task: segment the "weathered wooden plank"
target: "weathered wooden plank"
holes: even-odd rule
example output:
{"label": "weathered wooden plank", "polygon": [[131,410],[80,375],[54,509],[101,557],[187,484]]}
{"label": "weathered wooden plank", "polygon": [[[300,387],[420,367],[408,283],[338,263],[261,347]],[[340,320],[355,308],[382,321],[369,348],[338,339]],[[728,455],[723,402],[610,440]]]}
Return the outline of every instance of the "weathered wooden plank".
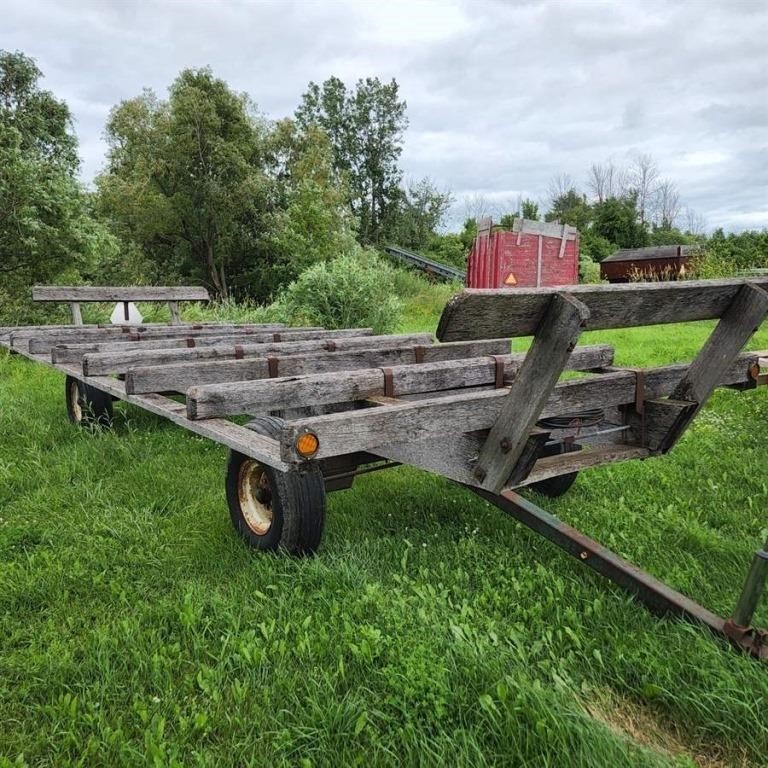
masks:
{"label": "weathered wooden plank", "polygon": [[584,304],[564,294],[555,294],[550,299],[550,304],[536,333],[531,347],[510,387],[508,395],[480,453],[474,474],[482,487],[493,492],[500,492],[523,451],[527,440],[567,361],[589,316],[589,310]]}
{"label": "weathered wooden plank", "polygon": [[[384,367],[357,370],[337,369],[331,373],[273,378],[262,376],[262,380],[194,386],[187,393],[188,418],[207,418],[218,416],[241,414],[253,414],[292,407],[302,403],[310,403],[314,405],[366,399],[385,395]],[[391,379],[392,396],[398,397],[415,393],[495,384],[498,364],[503,364],[503,379],[508,385],[517,373],[525,357],[524,353],[497,356],[498,362],[492,357],[464,358],[456,360],[400,365],[387,368]],[[596,368],[611,364],[614,349],[606,345],[574,349],[566,365],[567,369],[580,370]]]}
{"label": "weathered wooden plank", "polygon": [[685,431],[698,411],[707,400],[743,347],[751,337],[768,312],[768,292],[754,285],[746,284],[740,288],[711,334],[667,401],[648,403],[642,414],[635,414],[632,420],[636,437],[654,452],[664,453],[670,450]]}
{"label": "weathered wooden plank", "polygon": [[281,331],[285,327],[278,325],[239,325],[235,324],[221,325],[196,324],[173,326],[166,325],[150,326],[131,326],[121,325],[106,327],[99,326],[59,327],[40,329],[33,327],[10,329],[13,344],[22,342],[26,343],[33,338],[43,339],[50,342],[51,346],[59,344],[93,343],[115,341],[124,341],[138,337],[142,339],[156,339],[173,338],[188,335],[197,336],[222,334],[234,331],[245,333],[263,333],[269,331]]}
{"label": "weathered wooden plank", "polygon": [[673,399],[695,402],[700,406],[706,401],[726,371],[757,329],[768,311],[768,293],[760,287],[748,284],[741,287],[710,336],[678,385],[672,395]]}
{"label": "weathered wooden plank", "polygon": [[322,350],[349,349],[369,347],[386,346],[399,343],[406,344],[431,344],[431,336],[427,334],[413,334],[398,336],[367,336],[323,339],[293,342],[282,342],[274,344],[242,344],[217,346],[204,348],[161,350],[138,350],[119,353],[89,353],[84,356],[82,362],[84,374],[88,376],[123,373],[134,367],[141,366],[162,365],[200,360],[228,360],[261,357],[265,354]]}
{"label": "weathered wooden plank", "polygon": [[196,286],[168,286],[164,287],[152,286],[34,286],[32,290],[32,297],[34,301],[48,302],[95,302],[108,301],[112,302],[133,301],[209,301],[209,294],[205,288]]}
{"label": "weathered wooden plank", "polygon": [[584,470],[606,464],[629,460],[647,458],[650,454],[649,450],[640,446],[621,444],[607,444],[587,447],[579,451],[540,458],[535,464],[533,469],[523,481],[509,487],[520,487],[561,475]]}
{"label": "weathered wooden plank", "polygon": [[291,376],[363,369],[380,366],[410,365],[420,362],[426,363],[470,357],[508,353],[510,345],[507,339],[455,342],[438,345],[423,345],[403,344],[377,348],[366,348],[334,352],[318,351],[303,353],[282,352],[269,357],[244,360],[207,361],[158,366],[133,368],[126,372],[126,387],[129,392],[160,392],[171,391],[184,393],[192,386],[267,378],[272,376]]}
{"label": "weathered wooden plank", "polygon": [[[566,292],[586,304],[591,314],[584,329],[604,329],[712,319],[722,315],[746,281],[739,279],[598,285],[577,285],[568,287],[506,290],[468,289],[451,299],[445,307],[438,326],[437,336],[442,342],[477,338],[526,336],[535,333],[552,295],[559,292]],[[768,288],[768,277],[750,279],[750,283]]]}
{"label": "weathered wooden plank", "polygon": [[158,339],[136,338],[132,337],[127,341],[104,342],[50,346],[48,340],[31,339],[29,345],[30,353],[41,354],[50,351],[53,362],[79,362],[86,353],[119,353],[130,350],[186,349],[244,343],[253,344],[322,339],[329,339],[364,336],[372,333],[372,329],[306,330],[280,329],[279,331],[259,332],[233,330],[221,335],[214,334],[188,335]]}
{"label": "weathered wooden plank", "polygon": [[[425,449],[438,453],[446,450],[447,445],[459,440],[461,433],[490,429],[498,416],[508,392],[507,388],[440,396],[401,404],[299,420],[286,424],[281,439],[283,459],[290,462],[300,461],[293,448],[294,439],[300,432],[310,431],[318,435],[320,443],[317,459],[359,450],[370,450],[376,453],[391,443],[425,441]],[[607,408],[634,404],[636,392],[636,374],[630,371],[621,371],[565,381],[557,384],[539,418],[571,413],[589,408]],[[645,370],[645,393],[648,398],[668,397],[688,369],[688,365],[673,365]],[[737,359],[720,382],[721,386],[750,382],[757,356],[744,354]]]}

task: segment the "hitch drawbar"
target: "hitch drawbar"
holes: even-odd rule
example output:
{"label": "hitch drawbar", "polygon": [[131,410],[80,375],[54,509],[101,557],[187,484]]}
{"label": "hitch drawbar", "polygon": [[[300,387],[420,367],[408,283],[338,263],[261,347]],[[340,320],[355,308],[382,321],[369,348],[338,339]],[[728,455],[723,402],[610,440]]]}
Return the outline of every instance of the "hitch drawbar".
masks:
{"label": "hitch drawbar", "polygon": [[735,610],[729,619],[724,619],[650,575],[561,520],[511,490],[505,491],[497,495],[476,487],[467,486],[474,492],[540,535],[544,537],[581,562],[635,596],[656,614],[673,616],[705,626],[715,634],[725,638],[733,645],[760,660],[768,660],[768,630],[751,627],[751,622],[768,578],[768,543],[755,554]]}

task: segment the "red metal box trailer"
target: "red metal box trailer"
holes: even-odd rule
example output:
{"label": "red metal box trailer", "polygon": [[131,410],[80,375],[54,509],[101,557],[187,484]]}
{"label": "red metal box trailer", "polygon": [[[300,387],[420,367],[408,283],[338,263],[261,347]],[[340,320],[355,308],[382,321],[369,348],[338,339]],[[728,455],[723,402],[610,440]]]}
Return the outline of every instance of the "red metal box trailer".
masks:
{"label": "red metal box trailer", "polygon": [[554,222],[544,222],[515,218],[511,230],[493,227],[489,217],[479,223],[478,232],[468,258],[467,283],[468,288],[503,288],[569,285],[578,283],[579,235],[575,227]]}

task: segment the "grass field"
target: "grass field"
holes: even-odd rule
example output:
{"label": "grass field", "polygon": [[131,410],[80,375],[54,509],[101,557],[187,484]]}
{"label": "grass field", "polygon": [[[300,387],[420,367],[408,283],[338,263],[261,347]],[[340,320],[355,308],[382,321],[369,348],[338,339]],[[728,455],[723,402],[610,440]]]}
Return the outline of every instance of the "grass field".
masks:
{"label": "grass field", "polygon": [[[132,407],[118,406],[115,430],[94,434],[73,428],[66,421],[62,375],[0,352],[0,765],[207,766],[249,765],[676,766],[765,766],[768,753],[768,668],[737,654],[699,628],[653,617],[624,594],[470,493],[440,478],[407,468],[360,478],[352,490],[331,495],[322,554],[307,561],[254,554],[236,536],[229,522],[222,485],[226,450]],[[755,547],[768,536],[768,460],[765,449],[768,390],[717,393],[681,442],[668,457],[583,473],[570,493],[556,501],[541,501],[550,510],[714,610],[729,614]],[[643,365],[691,359],[710,324],[589,334],[583,340],[615,343],[618,363]],[[402,329],[433,329],[444,294],[413,296]],[[768,348],[768,330],[758,333],[751,348]],[[762,605],[756,623],[768,625],[768,606]]]}

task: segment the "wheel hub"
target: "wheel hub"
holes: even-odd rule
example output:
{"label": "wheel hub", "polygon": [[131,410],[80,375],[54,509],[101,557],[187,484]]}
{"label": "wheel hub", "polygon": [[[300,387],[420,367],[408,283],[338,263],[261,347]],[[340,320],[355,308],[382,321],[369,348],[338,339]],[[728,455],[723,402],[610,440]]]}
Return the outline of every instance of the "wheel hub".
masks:
{"label": "wheel hub", "polygon": [[242,463],[239,471],[238,484],[238,492],[240,507],[247,525],[256,534],[262,536],[268,532],[272,524],[273,517],[272,504],[272,494],[268,477],[264,467],[257,461],[250,459]]}

